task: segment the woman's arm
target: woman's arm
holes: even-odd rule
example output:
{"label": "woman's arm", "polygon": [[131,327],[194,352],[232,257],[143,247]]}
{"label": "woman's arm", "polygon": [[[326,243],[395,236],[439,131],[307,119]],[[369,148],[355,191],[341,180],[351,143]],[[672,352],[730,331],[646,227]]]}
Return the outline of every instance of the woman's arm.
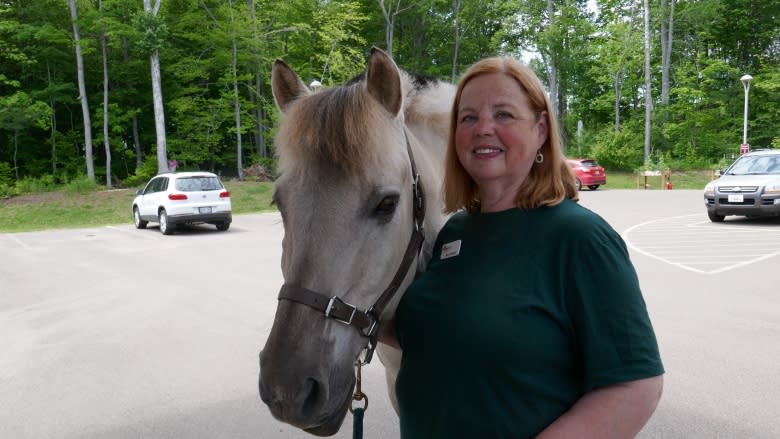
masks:
{"label": "woman's arm", "polygon": [[569,411],[565,413],[538,435],[536,439],[581,439],[596,438],[601,439],[614,438],[618,439],[635,437],[653,414],[661,397],[663,385],[663,375],[655,377],[622,383],[592,390],[575,403]]}

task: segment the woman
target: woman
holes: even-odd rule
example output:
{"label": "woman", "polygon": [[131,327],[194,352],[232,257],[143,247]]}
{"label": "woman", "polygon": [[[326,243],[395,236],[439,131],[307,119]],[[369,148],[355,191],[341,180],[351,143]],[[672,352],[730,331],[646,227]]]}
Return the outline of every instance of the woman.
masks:
{"label": "woman", "polygon": [[397,309],[394,328],[388,324],[381,341],[401,346],[404,355],[396,384],[402,438],[634,438],[652,414],[661,396],[663,370],[654,333],[624,241],[601,217],[578,205],[574,176],[565,161],[553,111],[542,84],[532,71],[517,61],[505,58],[488,58],[473,65],[460,81],[453,107],[444,186],[446,211],[454,214],[439,234],[428,269],[406,292]]}

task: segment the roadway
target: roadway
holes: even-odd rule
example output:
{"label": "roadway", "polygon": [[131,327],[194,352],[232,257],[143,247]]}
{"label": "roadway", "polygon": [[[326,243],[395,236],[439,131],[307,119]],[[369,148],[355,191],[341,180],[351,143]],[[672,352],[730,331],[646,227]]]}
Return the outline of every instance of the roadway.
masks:
{"label": "roadway", "polygon": [[[78,438],[309,438],[304,433],[273,420],[257,395],[257,356],[272,323],[281,276],[279,267],[282,226],[277,214],[237,215],[229,232],[216,232],[212,226],[196,227],[173,236],[162,236],[156,229],[136,230],[130,225],[0,235],[0,437],[17,439]],[[780,267],[780,220],[730,220],[718,225],[708,222],[700,191],[611,190],[583,191],[581,203],[606,218],[628,243],[657,334],[667,372],[663,400],[639,438],[780,438],[777,410],[780,393],[780,295],[774,275]],[[372,401],[365,416],[365,438],[398,438],[398,423],[385,394],[381,365],[373,364],[363,371],[364,390]],[[336,438],[351,438],[350,416]]]}

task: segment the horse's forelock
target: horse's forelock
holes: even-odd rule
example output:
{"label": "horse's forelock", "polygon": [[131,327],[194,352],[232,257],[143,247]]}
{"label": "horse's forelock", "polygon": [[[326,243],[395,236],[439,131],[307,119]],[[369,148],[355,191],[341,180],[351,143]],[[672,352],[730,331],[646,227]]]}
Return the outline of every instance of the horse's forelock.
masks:
{"label": "horse's forelock", "polygon": [[310,172],[328,173],[341,178],[355,177],[362,179],[381,168],[386,158],[393,155],[380,147],[394,137],[399,136],[400,132],[383,108],[364,90],[358,81],[347,85],[323,91],[296,102],[285,115],[277,139],[281,172],[301,167]]}

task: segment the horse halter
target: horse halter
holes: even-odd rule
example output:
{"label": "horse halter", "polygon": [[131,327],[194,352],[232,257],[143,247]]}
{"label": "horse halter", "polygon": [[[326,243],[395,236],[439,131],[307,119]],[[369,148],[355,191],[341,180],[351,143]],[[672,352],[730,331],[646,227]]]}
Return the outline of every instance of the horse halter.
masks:
{"label": "horse halter", "polygon": [[355,327],[362,335],[368,339],[363,359],[358,361],[359,365],[369,363],[376,347],[379,319],[384,309],[398,290],[420,250],[424,239],[425,198],[422,183],[416,167],[413,154],[405,128],[404,134],[413,177],[412,193],[413,197],[413,214],[414,228],[400,265],[390,283],[374,304],[365,310],[361,310],[346,302],[336,295],[330,296],[295,285],[285,284],[281,287],[278,299],[291,301],[305,305],[324,313],[324,317],[336,320],[341,323]]}

